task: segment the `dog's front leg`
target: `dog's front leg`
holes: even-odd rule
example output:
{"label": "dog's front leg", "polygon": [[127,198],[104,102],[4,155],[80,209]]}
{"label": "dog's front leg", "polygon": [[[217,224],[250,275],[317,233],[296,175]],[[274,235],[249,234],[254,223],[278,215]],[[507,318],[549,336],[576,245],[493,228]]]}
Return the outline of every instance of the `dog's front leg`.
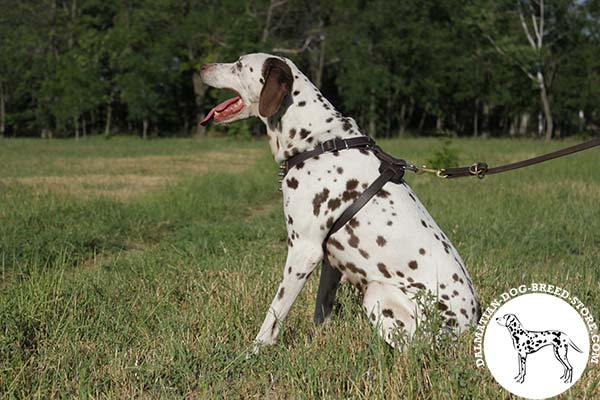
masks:
{"label": "dog's front leg", "polygon": [[260,346],[273,344],[278,336],[281,324],[285,319],[290,309],[311,273],[322,258],[322,250],[319,243],[302,242],[298,240],[292,246],[288,248],[288,254],[285,267],[283,271],[283,277],[263,323],[256,338],[253,353],[258,353]]}

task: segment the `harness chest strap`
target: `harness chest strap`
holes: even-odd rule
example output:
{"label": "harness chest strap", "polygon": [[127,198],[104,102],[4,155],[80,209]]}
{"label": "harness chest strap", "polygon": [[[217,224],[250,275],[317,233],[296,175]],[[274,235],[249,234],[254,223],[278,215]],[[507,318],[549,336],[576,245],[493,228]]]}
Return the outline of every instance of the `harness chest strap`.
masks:
{"label": "harness chest strap", "polygon": [[283,178],[291,168],[315,156],[328,152],[361,148],[371,151],[380,159],[381,163],[379,170],[380,176],[349,206],[344,211],[340,216],[333,224],[327,234],[322,244],[325,260],[327,256],[326,244],[330,236],[339,230],[358,213],[371,198],[376,195],[387,182],[391,181],[395,183],[400,183],[404,174],[404,169],[411,167],[403,160],[397,159],[386,153],[377,146],[372,138],[365,136],[347,139],[333,139],[322,143],[312,150],[294,155],[282,164],[280,176]]}

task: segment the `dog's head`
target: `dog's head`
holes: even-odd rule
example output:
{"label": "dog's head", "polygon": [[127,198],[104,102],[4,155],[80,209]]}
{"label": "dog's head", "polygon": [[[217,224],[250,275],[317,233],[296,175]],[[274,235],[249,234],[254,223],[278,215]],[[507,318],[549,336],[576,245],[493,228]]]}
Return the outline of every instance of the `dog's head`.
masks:
{"label": "dog's head", "polygon": [[516,327],[519,325],[519,321],[515,315],[513,314],[505,314],[504,316],[496,318],[496,321],[499,325],[507,327]]}
{"label": "dog's head", "polygon": [[203,82],[211,87],[229,89],[237,95],[212,108],[201,123],[205,125],[211,120],[217,123],[227,123],[255,116],[269,118],[281,111],[284,106],[286,98],[291,94],[294,82],[294,75],[291,68],[296,69],[292,62],[286,58],[260,53],[241,56],[235,63],[228,63],[206,64],[201,69],[201,77]]}

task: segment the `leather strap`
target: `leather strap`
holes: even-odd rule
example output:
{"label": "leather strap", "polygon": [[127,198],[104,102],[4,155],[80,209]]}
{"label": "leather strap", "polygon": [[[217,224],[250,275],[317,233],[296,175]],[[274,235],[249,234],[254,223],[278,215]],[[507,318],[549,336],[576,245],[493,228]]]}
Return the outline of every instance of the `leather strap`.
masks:
{"label": "leather strap", "polygon": [[439,170],[438,176],[449,179],[470,176],[477,176],[482,179],[485,175],[490,175],[520,168],[550,160],[594,147],[600,145],[600,137],[592,140],[559,150],[551,153],[525,160],[513,163],[503,165],[489,169],[487,163],[479,162],[467,167],[453,168],[447,168]]}
{"label": "leather strap", "polygon": [[323,243],[324,248],[328,238],[339,230],[358,213],[369,200],[378,193],[380,189],[396,175],[396,172],[391,168],[387,168],[351,205],[347,207],[337,220],[334,223],[330,229]]}
{"label": "leather strap", "polygon": [[297,154],[284,161],[280,167],[283,173],[283,177],[292,168],[301,163],[315,156],[328,152],[332,152],[341,150],[345,150],[353,148],[369,148],[375,145],[375,141],[371,138],[367,136],[358,137],[347,139],[335,139],[329,140],[318,145],[312,150]]}

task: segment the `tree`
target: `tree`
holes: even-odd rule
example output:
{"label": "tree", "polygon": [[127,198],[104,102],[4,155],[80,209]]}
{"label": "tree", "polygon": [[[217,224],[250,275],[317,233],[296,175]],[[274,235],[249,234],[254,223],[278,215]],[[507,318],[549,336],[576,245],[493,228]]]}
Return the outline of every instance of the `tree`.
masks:
{"label": "tree", "polygon": [[483,1],[472,8],[479,17],[479,26],[483,34],[503,60],[517,67],[535,86],[539,94],[544,116],[543,128],[547,141],[552,138],[554,127],[554,121],[551,100],[551,77],[555,74],[560,57],[554,50],[554,46],[564,34],[564,30],[568,29],[568,21],[563,17],[571,12],[571,2],[558,0],[548,4],[543,0],[506,0],[498,2]]}

